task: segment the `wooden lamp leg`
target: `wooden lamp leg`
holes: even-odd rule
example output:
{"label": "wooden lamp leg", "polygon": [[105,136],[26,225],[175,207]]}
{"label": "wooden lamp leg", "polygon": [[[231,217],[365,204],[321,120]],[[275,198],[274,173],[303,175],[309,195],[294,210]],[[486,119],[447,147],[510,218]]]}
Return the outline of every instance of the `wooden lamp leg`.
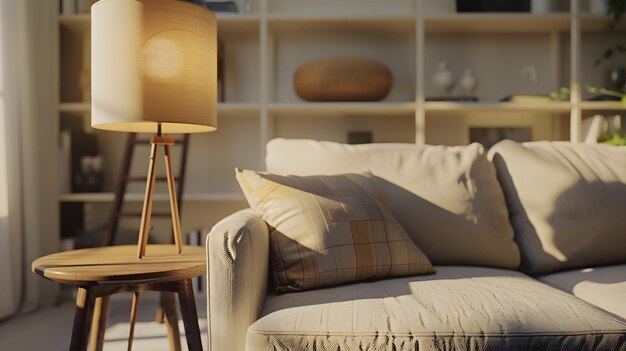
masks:
{"label": "wooden lamp leg", "polygon": [[152,141],[147,181],[146,182],[146,188],[143,206],[138,242],[138,248],[137,257],[142,258],[145,254],[146,247],[148,240],[152,208],[152,204],[155,181],[155,173],[156,162],[158,143]]}
{"label": "wooden lamp leg", "polygon": [[164,145],[165,153],[165,161],[167,177],[169,197],[170,201],[170,207],[172,219],[173,230],[174,236],[174,240],[178,253],[182,253],[181,230],[180,219],[178,205],[177,201],[175,180],[173,174],[170,150],[170,144]]}
{"label": "wooden lamp leg", "polygon": [[139,292],[134,292],[133,295],[132,303],[131,307],[130,324],[130,328],[128,342],[127,351],[131,351],[132,349],[132,344],[133,342],[135,325],[139,299]]}

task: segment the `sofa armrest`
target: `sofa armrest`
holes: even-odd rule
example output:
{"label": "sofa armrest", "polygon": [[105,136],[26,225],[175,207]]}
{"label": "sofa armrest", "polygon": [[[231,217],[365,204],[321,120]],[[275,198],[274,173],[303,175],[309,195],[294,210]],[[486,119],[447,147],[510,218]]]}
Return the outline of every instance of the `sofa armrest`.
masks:
{"label": "sofa armrest", "polygon": [[266,223],[249,209],[237,212],[223,219],[212,228],[206,240],[207,258],[207,296],[208,350],[243,351],[245,347],[246,335],[249,325],[256,321],[263,308],[266,296],[268,271],[269,232]]}

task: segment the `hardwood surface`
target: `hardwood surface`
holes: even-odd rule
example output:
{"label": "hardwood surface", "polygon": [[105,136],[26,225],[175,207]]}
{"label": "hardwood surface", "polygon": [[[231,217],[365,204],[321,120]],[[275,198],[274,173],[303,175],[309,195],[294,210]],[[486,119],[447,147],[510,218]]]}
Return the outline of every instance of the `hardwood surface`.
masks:
{"label": "hardwood surface", "polygon": [[93,317],[93,311],[95,300],[95,295],[92,287],[79,287],[77,294],[76,307],[73,327],[72,336],[70,344],[70,350],[86,350]]}
{"label": "hardwood surface", "polygon": [[128,346],[129,351],[132,346],[134,320],[137,312],[139,291],[160,291],[165,293],[170,303],[166,304],[165,311],[170,337],[170,345],[172,350],[180,350],[179,336],[173,292],[178,294],[189,350],[202,350],[196,310],[190,278],[204,274],[205,268],[205,250],[198,246],[183,246],[179,255],[177,245],[147,245],[146,254],[143,258],[136,258],[137,245],[125,245],[83,249],[57,253],[39,258],[32,263],[32,271],[51,280],[63,283],[78,285],[75,317],[70,350],[83,351],[87,349],[90,333],[93,332],[90,350],[101,350],[106,318],[98,318],[92,330],[93,314],[106,316],[111,294],[126,291],[134,292],[133,306],[131,313],[131,328]]}
{"label": "hardwood surface", "polygon": [[177,291],[178,293],[180,307],[186,334],[186,339],[189,350],[202,350],[201,336],[198,324],[198,319],[193,290],[192,283],[190,279],[179,282]]}
{"label": "hardwood surface", "polygon": [[111,295],[100,297],[95,299],[94,311],[93,312],[92,328],[90,336],[89,349],[91,351],[102,351],[103,347],[105,333],[107,324],[108,316],[108,312],[111,300]]}
{"label": "hardwood surface", "polygon": [[[91,332],[104,333],[104,329],[92,329],[92,323],[94,315],[95,301],[119,292],[134,292],[133,303],[130,320],[131,329],[128,342],[128,350],[132,349],[133,328],[138,306],[138,293],[144,291],[156,291],[167,292],[166,296],[175,296],[171,293],[178,294],[182,318],[185,329],[187,343],[189,351],[201,351],[202,347],[197,314],[191,280],[186,279],[164,282],[157,280],[149,282],[142,282],[122,283],[114,282],[101,285],[79,285],[78,290],[74,323],[69,351],[86,351]],[[168,325],[170,350],[180,350],[180,342],[178,328],[173,329],[172,325],[177,324],[178,319],[175,312],[175,306],[173,302],[166,305],[166,317]],[[92,337],[92,343],[95,339],[96,345],[90,345],[91,350],[99,346],[97,337]]]}
{"label": "hardwood surface", "polygon": [[147,245],[146,256],[140,259],[136,257],[137,245],[115,246],[83,249],[57,253],[39,258],[32,263],[32,272],[54,281],[68,284],[87,285],[91,284],[96,285],[115,282],[122,283],[135,283],[156,281],[160,282],[184,280],[204,274],[205,268],[205,251],[203,247],[197,246],[183,246],[180,255],[175,245]]}
{"label": "hardwood surface", "polygon": [[165,322],[167,327],[168,335],[169,351],[181,351],[180,334],[178,324],[178,320],[179,320],[177,311],[176,306],[175,294],[166,292],[161,294],[161,304]]}

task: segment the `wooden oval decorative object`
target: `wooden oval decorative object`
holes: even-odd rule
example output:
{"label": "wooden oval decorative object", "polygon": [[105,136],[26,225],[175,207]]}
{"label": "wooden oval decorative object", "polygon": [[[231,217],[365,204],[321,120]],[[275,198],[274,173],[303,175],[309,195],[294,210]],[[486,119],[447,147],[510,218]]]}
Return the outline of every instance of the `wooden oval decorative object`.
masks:
{"label": "wooden oval decorative object", "polygon": [[379,101],[386,97],[391,89],[392,77],[390,70],[384,65],[372,60],[357,58],[328,58],[312,61],[299,67],[294,76],[294,89],[298,96],[304,100],[313,102],[332,101]]}

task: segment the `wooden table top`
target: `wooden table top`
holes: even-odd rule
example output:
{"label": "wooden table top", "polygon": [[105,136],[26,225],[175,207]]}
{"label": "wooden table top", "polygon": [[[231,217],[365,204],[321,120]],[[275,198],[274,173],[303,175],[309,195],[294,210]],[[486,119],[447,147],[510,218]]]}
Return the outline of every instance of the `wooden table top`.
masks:
{"label": "wooden table top", "polygon": [[137,245],[124,245],[82,249],[57,253],[37,258],[32,264],[32,271],[48,279],[62,283],[75,284],[96,284],[137,282],[162,282],[186,279],[204,274],[205,268],[205,249],[200,246],[183,246],[182,253],[178,255],[175,245],[147,245],[146,255],[141,259],[137,258]]}

